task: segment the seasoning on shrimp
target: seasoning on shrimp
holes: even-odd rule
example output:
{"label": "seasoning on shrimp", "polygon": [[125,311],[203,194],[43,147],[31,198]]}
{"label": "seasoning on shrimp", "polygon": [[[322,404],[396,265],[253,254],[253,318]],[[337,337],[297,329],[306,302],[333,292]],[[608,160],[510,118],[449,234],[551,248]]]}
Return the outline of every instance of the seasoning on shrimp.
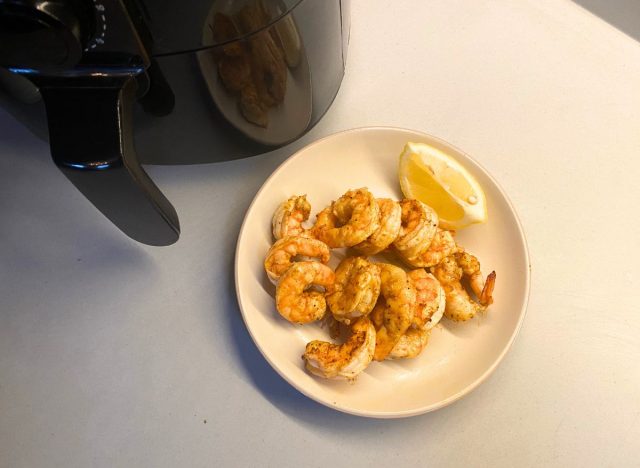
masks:
{"label": "seasoning on shrimp", "polygon": [[[485,282],[482,276],[478,259],[465,251],[448,257],[431,270],[441,284],[445,292],[446,302],[444,315],[454,321],[466,321],[474,317],[477,312],[483,312],[493,302],[492,293],[494,288],[496,275],[494,271],[488,275]],[[471,298],[461,282],[464,276],[468,279],[471,288],[478,299],[478,303]]]}
{"label": "seasoning on shrimp", "polygon": [[405,199],[400,202],[401,208],[401,227],[398,236],[393,243],[394,247],[403,258],[411,258],[416,256],[420,252],[428,248],[436,233],[438,222],[438,217],[435,211],[425,204],[417,200],[411,199]]}
{"label": "seasoning on shrimp", "polygon": [[264,267],[270,280],[275,283],[280,277],[291,265],[293,260],[299,257],[305,260],[316,258],[322,263],[327,264],[330,258],[330,250],[328,246],[322,242],[315,239],[301,236],[286,236],[274,243],[268,252],[264,263]]}
{"label": "seasoning on shrimp", "polygon": [[304,221],[309,219],[311,208],[310,203],[306,200],[306,195],[294,195],[279,205],[274,214],[272,220],[272,232],[275,239],[277,240],[287,236],[296,235],[300,235],[309,236],[308,232],[302,225]]}
{"label": "seasoning on shrimp", "polygon": [[313,236],[324,242],[332,248],[351,247],[365,240],[378,229],[379,217],[379,208],[373,195],[365,188],[350,190],[317,215],[315,224],[312,230]]}
{"label": "seasoning on shrimp", "polygon": [[443,315],[445,307],[445,294],[444,290],[436,278],[431,274],[426,272],[422,267],[411,271],[407,274],[408,280],[412,283],[416,290],[416,305],[412,327],[417,328],[423,328],[430,330],[439,322]]}
{"label": "seasoning on shrimp", "polygon": [[396,359],[413,358],[419,355],[424,349],[428,343],[431,331],[430,329],[422,328],[409,328],[400,338],[389,354],[385,359]]}
{"label": "seasoning on shrimp", "polygon": [[462,269],[463,273],[468,279],[470,287],[482,305],[486,307],[493,303],[493,299],[492,295],[495,284],[495,271],[492,271],[485,280],[481,272],[479,260],[476,257],[466,252],[458,252],[455,257],[458,264]]}
{"label": "seasoning on shrimp", "polygon": [[318,340],[311,341],[306,346],[305,352],[302,357],[305,361],[305,368],[314,375],[326,378],[340,378],[353,379],[367,367],[372,360],[375,348],[376,338],[376,332],[370,320],[365,317],[360,317],[350,328],[351,335],[344,344],[340,345]]}
{"label": "seasoning on shrimp", "polygon": [[413,321],[411,325],[401,337],[388,355],[386,359],[412,358],[418,356],[428,344],[431,330],[439,321],[443,315],[445,307],[445,292],[433,275],[421,268],[410,271],[406,276],[416,289],[416,298]]}
{"label": "seasoning on shrimp", "polygon": [[412,323],[414,313],[416,297],[415,288],[408,279],[404,270],[391,264],[380,263],[381,279],[381,296],[371,315],[376,331],[376,346],[374,357],[376,361],[384,360]]}
{"label": "seasoning on shrimp", "polygon": [[321,287],[330,292],[334,283],[335,275],[332,269],[326,265],[318,262],[303,261],[292,264],[279,279],[276,288],[276,307],[281,316],[291,322],[300,324],[309,323],[320,319],[324,316],[326,309],[326,302],[323,292],[311,289],[313,287]]}
{"label": "seasoning on shrimp", "polygon": [[364,241],[354,246],[354,249],[360,254],[369,256],[377,254],[386,249],[397,237],[400,231],[402,210],[398,202],[390,199],[376,199],[380,211],[379,219],[379,227]]}
{"label": "seasoning on shrimp", "polygon": [[398,251],[403,260],[409,265],[415,268],[428,267],[434,266],[441,262],[446,257],[462,250],[456,243],[452,232],[438,228],[430,244],[425,249],[420,251],[414,256],[408,256],[402,251]]}
{"label": "seasoning on shrimp", "polygon": [[335,319],[341,322],[349,324],[352,319],[369,314],[375,305],[379,295],[381,282],[379,266],[371,263],[364,257],[345,257],[335,270],[335,282],[333,291],[326,296],[327,303]]}

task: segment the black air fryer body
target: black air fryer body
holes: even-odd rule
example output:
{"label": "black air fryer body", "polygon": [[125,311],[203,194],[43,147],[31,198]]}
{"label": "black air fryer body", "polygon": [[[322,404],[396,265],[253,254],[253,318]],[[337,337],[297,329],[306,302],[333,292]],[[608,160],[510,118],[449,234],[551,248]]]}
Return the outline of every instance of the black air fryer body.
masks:
{"label": "black air fryer body", "polygon": [[181,2],[157,0],[0,0],[0,104],[36,133],[49,141],[53,160],[73,184],[119,228],[134,239],[152,245],[168,245],[179,239],[179,223],[176,211],[143,170],[141,164],[184,164],[212,162],[260,154],[299,138],[321,119],[338,91],[344,71],[349,29],[348,0],[193,0]]}

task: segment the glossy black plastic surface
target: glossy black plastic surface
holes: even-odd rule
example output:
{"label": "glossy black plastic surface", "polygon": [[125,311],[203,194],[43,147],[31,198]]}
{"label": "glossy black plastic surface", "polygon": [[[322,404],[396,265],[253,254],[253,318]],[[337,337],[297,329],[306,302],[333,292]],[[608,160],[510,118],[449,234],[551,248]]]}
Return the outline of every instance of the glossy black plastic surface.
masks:
{"label": "glossy black plastic surface", "polygon": [[[302,0],[276,23],[263,29],[265,33],[276,34],[276,26],[287,21],[294,24],[302,46],[299,65],[289,69],[285,99],[267,111],[279,127],[278,135],[270,137],[270,126],[260,127],[244,121],[238,107],[238,95],[227,90],[220,81],[217,59],[229,45],[247,45],[256,35],[220,46],[200,49],[196,52],[151,56],[146,63],[146,71],[136,78],[138,85],[137,99],[133,107],[134,139],[140,161],[145,164],[186,164],[216,162],[261,154],[298,138],[315,125],[328,109],[338,91],[344,72],[349,31],[348,0]],[[38,91],[28,79],[29,75],[17,75],[0,71],[0,103],[39,136],[47,139],[48,127]],[[211,28],[212,13],[219,8],[218,2],[207,2],[207,11],[202,11],[202,2],[193,1],[178,15],[169,35],[192,34],[196,23],[201,46]],[[143,51],[137,50],[133,40],[120,33],[117,46],[130,53],[121,57],[110,51],[113,47],[109,42],[90,50],[84,60],[86,67],[101,60],[114,69],[122,68],[133,58],[145,59]],[[154,20],[153,11],[174,11],[178,8],[163,1],[138,3],[135,12],[150,8],[151,21],[145,27],[136,26],[137,38],[147,47],[153,48],[152,38],[163,32],[159,25],[168,24]],[[122,15],[114,15],[121,31],[127,24]],[[188,13],[189,21],[178,21]],[[81,65],[72,71],[83,73]],[[113,14],[113,7],[103,1],[106,6]],[[133,27],[138,23],[131,19]]]}
{"label": "glossy black plastic surface", "polygon": [[[135,78],[130,76],[115,77],[86,77],[64,80],[64,83],[46,82],[41,88],[48,116],[51,152],[54,161],[71,182],[109,219],[124,232],[135,240],[151,245],[170,245],[179,238],[179,222],[174,208],[142,169],[137,159],[133,143],[131,116],[131,107],[135,97]],[[76,132],[66,131],[69,126]]]}
{"label": "glossy black plastic surface", "polygon": [[9,67],[26,67],[50,70],[59,70],[71,67],[78,63],[82,56],[82,52],[94,30],[94,17],[91,3],[84,0],[0,0],[0,66]]}
{"label": "glossy black plastic surface", "polygon": [[[214,46],[226,41],[241,39],[254,32],[260,28],[253,28],[249,31],[245,30],[221,40],[210,39],[203,42],[202,31],[207,18],[212,16],[213,12],[220,12],[231,16],[236,14],[245,7],[255,5],[257,0],[190,0],[186,2],[178,2],[170,0],[143,1],[139,0],[126,0],[131,9],[136,8],[145,23],[149,25],[149,31],[153,39],[153,43],[151,51],[152,55],[161,55],[181,53],[201,49],[205,47]],[[263,27],[274,24],[307,0],[260,0],[259,2],[263,7],[271,12],[270,19],[267,23],[259,25]],[[317,3],[332,3],[331,1]]]}
{"label": "glossy black plastic surface", "polygon": [[184,2],[124,0],[94,0],[92,36],[85,40],[81,60],[57,70],[34,62],[0,71],[0,103],[37,134],[50,140],[52,157],[65,174],[103,213],[131,237],[151,245],[165,245],[176,240],[179,230],[176,212],[138,164],[186,164],[216,162],[260,154],[299,138],[318,122],[333,101],[343,77],[349,28],[348,0],[309,0],[275,1],[267,0]]}
{"label": "glossy black plastic surface", "polygon": [[[285,97],[281,102],[267,110],[269,120],[264,128],[246,121],[239,109],[238,94],[228,91],[221,81],[216,60],[225,47],[210,48],[193,53],[154,57],[154,61],[166,91],[156,93],[169,101],[169,90],[176,101],[173,110],[161,117],[156,117],[142,106],[137,106],[134,119],[136,128],[135,137],[141,160],[149,164],[185,164],[215,162],[260,154],[299,138],[317,123],[327,110],[338,92],[344,73],[347,31],[343,34],[341,14],[341,2],[326,0],[303,0],[288,16],[295,26],[300,38],[301,54],[297,66],[288,68]],[[150,94],[161,80],[151,78]],[[249,41],[243,40],[232,43],[244,45]],[[267,27],[267,33],[274,30]]]}

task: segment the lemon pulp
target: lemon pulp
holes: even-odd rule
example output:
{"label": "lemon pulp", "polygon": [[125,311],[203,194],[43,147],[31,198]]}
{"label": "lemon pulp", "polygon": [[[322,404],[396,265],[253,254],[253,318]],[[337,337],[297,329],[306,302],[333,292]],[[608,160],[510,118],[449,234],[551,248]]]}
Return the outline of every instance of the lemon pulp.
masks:
{"label": "lemon pulp", "polygon": [[486,221],[487,216],[486,205],[486,198],[479,183],[475,179],[462,165],[449,155],[429,145],[421,143],[407,143],[400,156],[399,179],[402,191],[405,197],[418,199],[432,207],[439,214],[441,227],[448,229],[458,229],[472,224]]}

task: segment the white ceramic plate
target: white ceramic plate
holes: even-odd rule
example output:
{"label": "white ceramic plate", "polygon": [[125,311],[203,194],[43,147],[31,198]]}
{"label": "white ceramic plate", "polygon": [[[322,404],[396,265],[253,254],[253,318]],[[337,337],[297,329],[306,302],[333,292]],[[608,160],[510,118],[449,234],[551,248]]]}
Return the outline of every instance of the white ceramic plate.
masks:
{"label": "white ceramic plate", "polygon": [[[466,395],[486,379],[504,357],[515,337],[524,318],[530,283],[528,254],[524,235],[512,205],[494,179],[470,157],[443,141],[426,134],[404,129],[376,127],[350,130],[321,139],[300,150],[281,165],[264,184],[248,210],[238,239],[235,268],[237,296],[246,326],[260,351],[277,372],[292,385],[307,396],[331,408],[361,416],[385,418],[406,417],[438,409]],[[301,357],[307,342],[316,339],[329,339],[327,330],[316,324],[294,325],[281,318],[275,308],[275,289],[263,271],[263,260],[272,242],[271,218],[276,206],[293,194],[306,194],[315,214],[350,188],[367,187],[377,197],[403,198],[397,180],[398,155],[407,141],[424,142],[452,155],[472,173],[484,188],[488,201],[489,222],[458,231],[457,241],[480,259],[485,274],[494,269],[497,273],[494,301],[486,316],[479,316],[468,322],[456,324],[446,319],[433,331],[428,347],[416,359],[374,362],[353,383],[328,380],[312,376],[305,371]]]}

